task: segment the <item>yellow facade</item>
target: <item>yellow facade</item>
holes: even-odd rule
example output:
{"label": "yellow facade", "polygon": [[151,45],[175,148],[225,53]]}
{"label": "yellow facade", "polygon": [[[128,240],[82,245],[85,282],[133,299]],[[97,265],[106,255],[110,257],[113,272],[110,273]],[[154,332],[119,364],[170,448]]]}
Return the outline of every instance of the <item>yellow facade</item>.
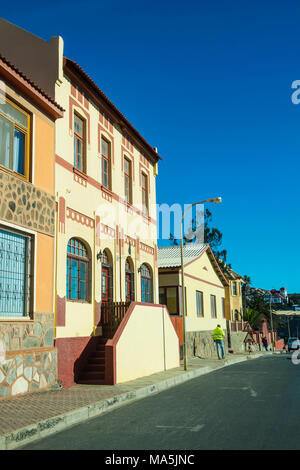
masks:
{"label": "yellow facade", "polygon": [[[63,112],[57,104],[34,85],[5,58],[0,57],[0,97],[1,143],[0,177],[1,187],[0,211],[1,250],[0,273],[1,292],[0,311],[0,335],[2,345],[5,331],[5,356],[0,366],[1,384],[0,399],[46,388],[55,382],[57,375],[57,353],[54,347],[54,304],[53,299],[54,277],[55,219],[54,170],[55,120],[62,116]],[[13,137],[8,145],[8,128]]]}
{"label": "yellow facade", "polygon": [[[89,302],[79,302],[66,299],[65,308],[65,326],[56,325],[56,338],[88,336],[95,331],[101,334],[101,328],[96,330],[95,313],[95,303],[101,303],[101,261],[97,259],[97,254],[106,250],[111,254],[113,268],[113,302],[125,301],[125,261],[129,256],[134,267],[135,301],[141,301],[141,283],[139,269],[144,262],[150,267],[153,278],[153,303],[157,303],[156,225],[156,190],[155,186],[156,164],[142,154],[143,148],[131,143],[127,150],[128,137],[124,143],[124,135],[119,126],[106,118],[98,102],[93,101],[92,96],[86,92],[83,99],[82,83],[73,78],[73,83],[66,73],[61,83],[56,88],[56,99],[67,111],[56,127],[56,162],[55,175],[58,206],[57,257],[57,295],[61,298],[66,298],[66,279],[67,245],[71,238],[80,239],[85,245],[90,256],[89,279]],[[84,121],[86,130],[85,151],[86,168],[84,173],[74,169],[74,115],[79,116]],[[111,187],[107,191],[101,184],[101,152],[99,147],[102,136],[111,143],[113,154],[111,158]],[[132,204],[125,204],[124,199],[124,157],[132,161]],[[149,216],[141,215],[142,200],[141,175],[143,170],[149,179]]]}
{"label": "yellow facade", "polygon": [[[186,324],[186,332],[201,331],[208,331],[213,330],[219,323],[222,328],[226,328],[226,321],[223,307],[225,299],[225,293],[224,280],[226,282],[215,269],[206,250],[201,256],[193,261],[186,264],[184,270],[184,280],[186,292],[186,309],[187,313]],[[179,267],[177,268],[159,268],[159,287],[181,286],[181,271]],[[203,297],[203,307],[202,316],[198,315],[197,308],[197,296],[196,292],[201,292]],[[214,317],[211,307],[211,296],[215,296],[216,314]],[[179,307],[181,312],[179,297]]]}
{"label": "yellow facade", "polygon": [[226,319],[233,321],[237,320],[238,321],[242,321],[243,310],[242,287],[243,281],[239,278],[233,280],[227,278],[229,285],[225,288],[226,300]]}

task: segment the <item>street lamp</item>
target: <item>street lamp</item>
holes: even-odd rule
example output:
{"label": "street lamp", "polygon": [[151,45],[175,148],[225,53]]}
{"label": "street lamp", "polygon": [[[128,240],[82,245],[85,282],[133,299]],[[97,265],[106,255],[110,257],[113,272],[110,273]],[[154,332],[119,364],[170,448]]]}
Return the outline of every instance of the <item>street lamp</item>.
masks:
{"label": "street lamp", "polygon": [[184,212],[181,219],[180,228],[180,241],[181,263],[181,284],[182,296],[181,294],[182,299],[183,325],[183,352],[184,366],[184,370],[187,370],[187,359],[186,336],[186,324],[185,326],[186,318],[186,301],[185,296],[184,273],[183,249],[183,229],[182,231],[183,224],[183,220],[186,213],[189,209],[196,205],[205,203],[206,202],[211,202],[217,204],[222,202],[222,197],[217,197],[197,202],[190,205]]}
{"label": "street lamp", "polygon": [[270,304],[269,302],[270,308],[270,313],[271,325],[271,329],[272,345],[272,350],[274,353],[274,340],[273,323],[273,315],[271,305],[271,292],[270,295]]}

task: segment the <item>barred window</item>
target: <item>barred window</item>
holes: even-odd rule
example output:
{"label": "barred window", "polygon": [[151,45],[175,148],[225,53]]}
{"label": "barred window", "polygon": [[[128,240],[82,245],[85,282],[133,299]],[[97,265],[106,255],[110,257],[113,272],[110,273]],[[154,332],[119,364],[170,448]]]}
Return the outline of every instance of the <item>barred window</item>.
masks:
{"label": "barred window", "polygon": [[0,316],[5,317],[20,317],[29,315],[32,304],[31,288],[32,270],[32,261],[31,257],[32,249],[32,240],[31,236],[11,231],[0,229]]}

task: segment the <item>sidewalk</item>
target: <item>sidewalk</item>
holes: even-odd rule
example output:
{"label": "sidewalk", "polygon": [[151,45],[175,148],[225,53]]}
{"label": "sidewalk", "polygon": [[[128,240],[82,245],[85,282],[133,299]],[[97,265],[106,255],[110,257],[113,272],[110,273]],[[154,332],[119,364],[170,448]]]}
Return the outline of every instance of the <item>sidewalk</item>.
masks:
{"label": "sidewalk", "polygon": [[273,353],[256,352],[251,354],[241,354],[227,355],[226,360],[192,358],[188,358],[188,370],[184,372],[183,367],[173,369],[114,386],[94,385],[77,385],[67,389],[57,389],[31,393],[0,401],[0,450],[11,450],[65,429],[88,419],[113,410],[120,406],[162,391],[191,379],[233,364],[269,355]]}

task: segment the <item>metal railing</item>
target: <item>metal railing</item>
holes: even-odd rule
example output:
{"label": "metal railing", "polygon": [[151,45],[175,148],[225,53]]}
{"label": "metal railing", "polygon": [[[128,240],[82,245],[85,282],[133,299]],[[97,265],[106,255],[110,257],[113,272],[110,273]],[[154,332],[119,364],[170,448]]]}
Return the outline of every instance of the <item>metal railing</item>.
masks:
{"label": "metal railing", "polygon": [[126,313],[131,302],[102,302],[101,307],[101,323],[103,330],[103,335],[108,338],[112,338],[121,322],[125,316]]}

